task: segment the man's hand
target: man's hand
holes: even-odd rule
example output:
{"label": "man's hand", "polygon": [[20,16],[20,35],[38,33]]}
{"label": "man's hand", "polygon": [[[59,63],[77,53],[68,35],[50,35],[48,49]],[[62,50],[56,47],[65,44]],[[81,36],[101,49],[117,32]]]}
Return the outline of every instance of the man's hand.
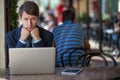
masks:
{"label": "man's hand", "polygon": [[20,40],[25,41],[26,41],[30,34],[30,31],[29,31],[23,27],[21,31],[21,35]]}
{"label": "man's hand", "polygon": [[40,39],[39,30],[37,27],[35,28],[31,31],[31,36],[32,36],[34,40],[39,40]]}

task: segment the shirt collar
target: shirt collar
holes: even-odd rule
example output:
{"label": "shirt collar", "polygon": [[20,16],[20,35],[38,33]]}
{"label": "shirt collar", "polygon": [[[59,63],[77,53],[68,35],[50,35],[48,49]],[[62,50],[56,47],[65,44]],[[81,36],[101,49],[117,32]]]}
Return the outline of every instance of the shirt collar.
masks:
{"label": "shirt collar", "polygon": [[68,24],[72,24],[72,21],[70,20],[66,20],[68,21],[64,21],[63,24],[68,25]]}

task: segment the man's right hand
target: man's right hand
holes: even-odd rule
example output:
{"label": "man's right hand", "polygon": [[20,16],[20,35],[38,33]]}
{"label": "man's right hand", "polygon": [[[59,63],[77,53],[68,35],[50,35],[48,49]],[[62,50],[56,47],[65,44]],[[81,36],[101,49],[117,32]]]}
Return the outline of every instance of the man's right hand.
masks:
{"label": "man's right hand", "polygon": [[23,27],[21,31],[21,35],[20,40],[25,41],[26,41],[30,34],[30,31],[29,31]]}

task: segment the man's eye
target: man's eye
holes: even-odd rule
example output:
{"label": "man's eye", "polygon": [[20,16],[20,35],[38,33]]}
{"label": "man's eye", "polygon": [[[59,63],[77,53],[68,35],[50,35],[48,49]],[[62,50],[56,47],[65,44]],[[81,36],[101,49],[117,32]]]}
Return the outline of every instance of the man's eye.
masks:
{"label": "man's eye", "polygon": [[24,20],[28,20],[26,17]]}

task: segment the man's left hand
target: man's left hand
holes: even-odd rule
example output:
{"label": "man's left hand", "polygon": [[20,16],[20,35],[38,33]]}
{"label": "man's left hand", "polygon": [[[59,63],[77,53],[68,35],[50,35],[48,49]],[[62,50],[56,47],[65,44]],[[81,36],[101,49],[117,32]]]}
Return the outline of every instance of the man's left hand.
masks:
{"label": "man's left hand", "polygon": [[34,40],[39,40],[40,38],[39,29],[37,27],[35,28],[31,31],[31,36],[32,36]]}

